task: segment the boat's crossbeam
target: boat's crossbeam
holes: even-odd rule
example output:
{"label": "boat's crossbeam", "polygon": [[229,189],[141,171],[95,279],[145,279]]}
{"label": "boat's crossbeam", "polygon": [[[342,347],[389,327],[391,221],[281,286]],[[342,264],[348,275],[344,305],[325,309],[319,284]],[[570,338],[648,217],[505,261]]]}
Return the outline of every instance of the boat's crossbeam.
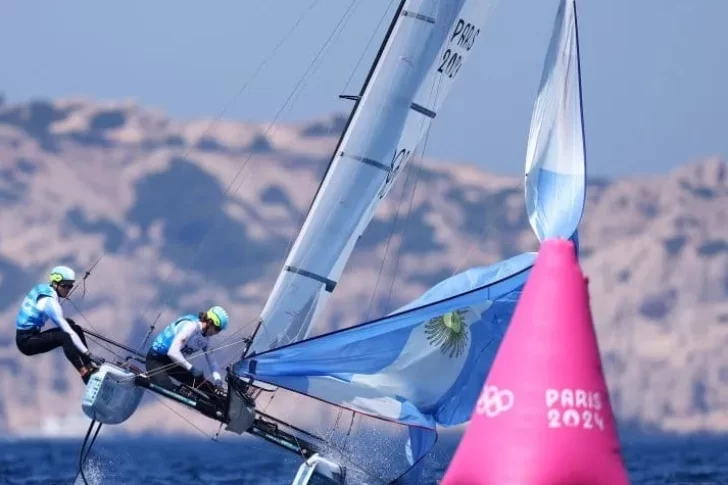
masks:
{"label": "boat's crossbeam", "polygon": [[306,459],[312,456],[315,452],[314,447],[307,442],[281,430],[279,424],[318,440],[316,436],[256,411],[254,402],[247,393],[247,385],[232,377],[226,403],[203,398],[202,393],[196,394],[190,393],[186,395],[164,388],[153,383],[143,376],[137,376],[136,381],[137,385],[163,396],[174,400],[191,408],[212,419],[220,422],[225,425],[226,430],[237,434],[250,433],[300,456]]}

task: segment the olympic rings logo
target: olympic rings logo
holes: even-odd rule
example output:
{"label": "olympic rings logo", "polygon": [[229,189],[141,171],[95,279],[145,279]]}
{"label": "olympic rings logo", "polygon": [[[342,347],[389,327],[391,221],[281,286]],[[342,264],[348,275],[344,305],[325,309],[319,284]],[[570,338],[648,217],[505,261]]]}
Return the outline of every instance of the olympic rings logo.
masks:
{"label": "olympic rings logo", "polygon": [[505,389],[500,389],[495,386],[486,386],[476,405],[476,413],[485,415],[491,418],[496,416],[513,408],[515,398],[512,391]]}

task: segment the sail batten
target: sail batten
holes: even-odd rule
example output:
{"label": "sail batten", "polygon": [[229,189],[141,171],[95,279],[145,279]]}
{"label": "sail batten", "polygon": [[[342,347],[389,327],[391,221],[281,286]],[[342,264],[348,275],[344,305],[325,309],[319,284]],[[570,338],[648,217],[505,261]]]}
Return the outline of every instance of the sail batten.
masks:
{"label": "sail batten", "polygon": [[359,161],[384,171],[388,173],[390,169],[388,165],[364,156],[357,155],[346,153],[342,151],[339,156],[342,158],[347,158]]}
{"label": "sail batten", "polygon": [[476,41],[489,0],[407,0],[401,5],[360,96],[346,96],[357,103],[334,154],[332,161],[261,314],[262,324],[249,349],[249,353],[258,353],[307,338],[335,288],[359,238],[368,226],[376,210],[412,157],[447,95]]}
{"label": "sail batten", "polygon": [[425,15],[421,14],[417,12],[408,10],[404,10],[402,13],[403,16],[413,18],[417,20],[423,21],[428,23],[435,24],[436,22],[435,18]]}

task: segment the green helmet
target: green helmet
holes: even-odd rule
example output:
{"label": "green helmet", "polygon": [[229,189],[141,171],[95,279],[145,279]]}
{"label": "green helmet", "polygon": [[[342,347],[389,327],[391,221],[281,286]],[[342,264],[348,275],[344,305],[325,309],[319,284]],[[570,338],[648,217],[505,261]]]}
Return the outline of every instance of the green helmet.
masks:
{"label": "green helmet", "polygon": [[73,284],[76,280],[76,276],[74,270],[66,266],[55,266],[51,271],[49,275],[49,281],[52,283],[69,283]]}

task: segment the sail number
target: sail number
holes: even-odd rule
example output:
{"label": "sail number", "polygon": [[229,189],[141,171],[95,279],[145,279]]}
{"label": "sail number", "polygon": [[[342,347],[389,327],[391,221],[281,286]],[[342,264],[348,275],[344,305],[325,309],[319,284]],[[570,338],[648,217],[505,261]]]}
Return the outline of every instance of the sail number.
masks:
{"label": "sail number", "polygon": [[456,52],[452,52],[452,51],[449,47],[444,53],[438,72],[442,73],[446,75],[450,78],[453,78],[459,71],[463,61],[462,59],[462,55]]}
{"label": "sail number", "polygon": [[441,73],[452,79],[458,73],[462,65],[464,52],[469,51],[474,45],[480,31],[474,24],[467,22],[463,19],[459,19],[449,40],[448,47],[443,54],[437,72]]}

